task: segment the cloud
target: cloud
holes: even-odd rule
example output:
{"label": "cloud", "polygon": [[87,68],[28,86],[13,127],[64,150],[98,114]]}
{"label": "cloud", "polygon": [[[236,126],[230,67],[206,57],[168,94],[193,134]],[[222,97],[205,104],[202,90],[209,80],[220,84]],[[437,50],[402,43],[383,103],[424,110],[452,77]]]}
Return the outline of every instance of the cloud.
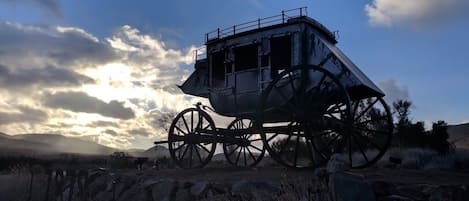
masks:
{"label": "cloud", "polygon": [[0,63],[11,68],[44,68],[48,66],[54,66],[62,68],[67,68],[90,67],[110,62],[120,57],[115,49],[106,44],[99,41],[93,36],[78,28],[68,27],[54,27],[25,25],[11,22],[0,22],[0,59]]}
{"label": "cloud", "polygon": [[137,135],[145,137],[147,137],[151,136],[151,133],[145,129],[143,128],[139,128],[135,129],[132,129],[127,132],[131,135]]}
{"label": "cloud", "polygon": [[119,125],[117,123],[108,121],[95,121],[88,124],[88,126],[93,127],[119,127]]}
{"label": "cloud", "polygon": [[386,80],[378,82],[378,86],[383,90],[386,95],[384,98],[387,103],[390,104],[397,101],[398,100],[410,100],[408,90],[406,86],[398,86],[396,80],[391,78],[391,79]]}
{"label": "cloud", "polygon": [[89,95],[83,92],[77,92],[72,91],[68,92],[58,92],[54,94],[46,94],[43,99],[45,105],[51,108],[60,108],[76,112],[93,113],[99,114],[106,117],[110,117],[114,118],[127,120],[135,117],[135,115],[131,108],[124,107],[123,103],[114,100],[107,103],[103,101]]}
{"label": "cloud", "polygon": [[373,2],[365,5],[365,10],[369,18],[369,22],[371,25],[388,27],[404,25],[405,26],[418,27],[434,25],[462,16],[469,7],[469,1],[465,0],[373,0]]}
{"label": "cloud", "polygon": [[[89,139],[104,145],[121,148],[135,147],[146,148],[150,145],[144,142],[149,138],[163,139],[167,137],[167,130],[176,114],[196,102],[209,102],[205,100],[185,95],[175,86],[182,83],[193,70],[192,50],[196,47],[177,48],[177,45],[167,45],[167,41],[151,33],[147,34],[127,25],[118,28],[114,33],[103,40],[78,27],[70,27],[27,25],[11,22],[0,22],[0,116],[0,131],[10,133],[55,133]],[[17,108],[23,104],[45,113],[28,116]]]}
{"label": "cloud", "polygon": [[15,123],[21,122],[22,123],[37,123],[45,121],[48,117],[47,113],[41,110],[32,108],[27,106],[26,106],[21,105],[14,109],[17,111],[11,112],[0,112],[0,125],[10,124]]}
{"label": "cloud", "polygon": [[44,10],[53,14],[58,17],[63,17],[63,12],[60,0],[4,0],[2,1],[7,3],[14,4],[26,4],[37,5],[41,7]]}
{"label": "cloud", "polygon": [[91,84],[95,82],[94,79],[67,69],[63,69],[49,66],[44,68],[24,69],[19,69],[15,71],[12,71],[8,68],[0,64],[0,84],[3,88],[7,88],[9,91],[13,88],[19,88],[30,87],[36,85],[43,87],[51,87],[58,86],[62,87],[67,86],[79,86],[83,84]]}

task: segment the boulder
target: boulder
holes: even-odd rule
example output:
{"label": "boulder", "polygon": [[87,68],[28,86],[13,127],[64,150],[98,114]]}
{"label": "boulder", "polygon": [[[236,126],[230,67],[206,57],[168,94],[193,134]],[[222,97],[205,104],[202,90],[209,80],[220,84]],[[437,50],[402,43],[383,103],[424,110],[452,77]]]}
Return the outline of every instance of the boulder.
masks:
{"label": "boulder", "polygon": [[165,180],[161,180],[160,182],[154,184],[151,188],[151,193],[153,201],[167,201],[171,200],[173,191],[174,191],[177,184],[178,183],[173,180],[169,179]]}
{"label": "boulder", "polygon": [[391,196],[387,196],[380,200],[385,201],[414,201],[414,200],[403,196],[395,195],[389,195]]}
{"label": "boulder", "polygon": [[146,193],[143,188],[142,188],[137,185],[134,185],[132,186],[123,192],[121,196],[117,197],[117,201],[146,201],[146,198],[145,200]]}
{"label": "boulder", "polygon": [[396,186],[394,184],[382,181],[376,181],[372,183],[372,188],[377,198],[378,197],[385,197],[390,195],[395,194],[396,190]]}
{"label": "boulder", "polygon": [[254,200],[263,200],[267,197],[269,197],[273,195],[273,194],[277,194],[281,190],[279,186],[275,185],[270,182],[264,181],[254,181],[242,180],[232,185],[231,192],[232,195],[237,196],[244,198],[250,198]]}
{"label": "boulder", "polygon": [[349,169],[350,169],[350,164],[346,156],[342,154],[335,154],[333,155],[332,155],[327,164],[326,167],[327,172],[330,174],[340,171],[345,171]]}
{"label": "boulder", "polygon": [[209,182],[207,181],[199,181],[195,183],[194,183],[190,190],[191,195],[198,197],[199,197],[208,190],[209,186]]}
{"label": "boulder", "polygon": [[344,172],[335,172],[330,176],[329,181],[329,187],[332,197],[334,201],[376,201],[375,196],[373,191],[371,185],[364,180],[363,176]]}

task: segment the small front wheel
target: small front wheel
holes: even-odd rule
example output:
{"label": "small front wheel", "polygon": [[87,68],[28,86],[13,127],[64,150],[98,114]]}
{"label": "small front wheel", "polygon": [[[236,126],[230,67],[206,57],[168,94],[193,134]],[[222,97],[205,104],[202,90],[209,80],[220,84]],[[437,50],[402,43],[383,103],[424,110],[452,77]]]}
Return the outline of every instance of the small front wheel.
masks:
{"label": "small front wheel", "polygon": [[[235,166],[246,167],[251,167],[256,165],[260,162],[263,157],[265,153],[265,148],[262,141],[261,135],[256,133],[244,133],[240,134],[236,134],[229,139],[233,140],[223,143],[223,148],[225,157],[229,163]],[[253,129],[253,124],[251,120],[247,119],[236,119],[229,124],[228,129],[240,132],[244,130]]]}
{"label": "small front wheel", "polygon": [[182,168],[200,168],[208,164],[213,156],[216,148],[216,143],[205,139],[209,139],[214,134],[207,133],[207,131],[215,131],[216,127],[213,121],[207,113],[199,109],[193,108],[188,108],[177,115],[171,125],[168,136],[169,149],[171,157],[176,164]]}

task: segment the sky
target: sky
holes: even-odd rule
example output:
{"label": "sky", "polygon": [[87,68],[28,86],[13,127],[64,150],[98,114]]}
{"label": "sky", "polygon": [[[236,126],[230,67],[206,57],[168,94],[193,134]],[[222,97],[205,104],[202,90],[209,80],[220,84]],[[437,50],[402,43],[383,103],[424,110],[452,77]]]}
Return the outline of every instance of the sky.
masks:
{"label": "sky", "polygon": [[389,104],[397,99],[406,99],[414,102],[410,117],[415,121],[423,121],[430,125],[433,121],[443,120],[451,124],[469,122],[469,60],[469,0],[331,0],[287,1],[249,0],[159,1],[89,0],[73,1],[51,0],[0,0],[0,131],[8,134],[45,133],[78,137],[116,148],[149,148],[153,141],[165,139],[171,120],[177,113],[199,101],[208,101],[182,94],[176,86],[184,81],[193,70],[192,50],[203,46],[205,33],[220,27],[226,27],[255,19],[279,14],[281,10],[307,6],[309,16],[317,20],[333,31],[339,31],[338,46],[360,69],[384,91]]}

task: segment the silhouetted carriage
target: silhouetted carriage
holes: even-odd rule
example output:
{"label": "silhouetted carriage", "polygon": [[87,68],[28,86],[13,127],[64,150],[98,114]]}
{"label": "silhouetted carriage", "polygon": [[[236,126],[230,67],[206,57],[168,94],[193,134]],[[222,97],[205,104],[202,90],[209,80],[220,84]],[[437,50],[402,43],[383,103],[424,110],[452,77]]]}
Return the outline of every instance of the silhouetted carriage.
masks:
{"label": "silhouetted carriage", "polygon": [[[253,21],[224,29],[218,29],[205,35],[206,42],[205,57],[196,51],[195,71],[180,87],[184,93],[209,99],[213,109],[199,103],[195,107],[184,110],[175,117],[169,130],[168,141],[154,143],[168,143],[171,156],[179,166],[185,168],[202,167],[210,161],[216,150],[216,143],[223,143],[223,151],[228,162],[238,166],[255,166],[263,157],[266,150],[271,157],[285,166],[298,168],[315,167],[328,159],[332,154],[339,153],[348,158],[352,168],[360,168],[372,165],[383,155],[390,144],[393,127],[391,113],[383,99],[384,93],[368,78],[337,48],[335,35],[318,22],[307,17],[306,7],[284,11],[279,15]],[[237,118],[226,128],[217,128],[207,109],[222,115]]]}

